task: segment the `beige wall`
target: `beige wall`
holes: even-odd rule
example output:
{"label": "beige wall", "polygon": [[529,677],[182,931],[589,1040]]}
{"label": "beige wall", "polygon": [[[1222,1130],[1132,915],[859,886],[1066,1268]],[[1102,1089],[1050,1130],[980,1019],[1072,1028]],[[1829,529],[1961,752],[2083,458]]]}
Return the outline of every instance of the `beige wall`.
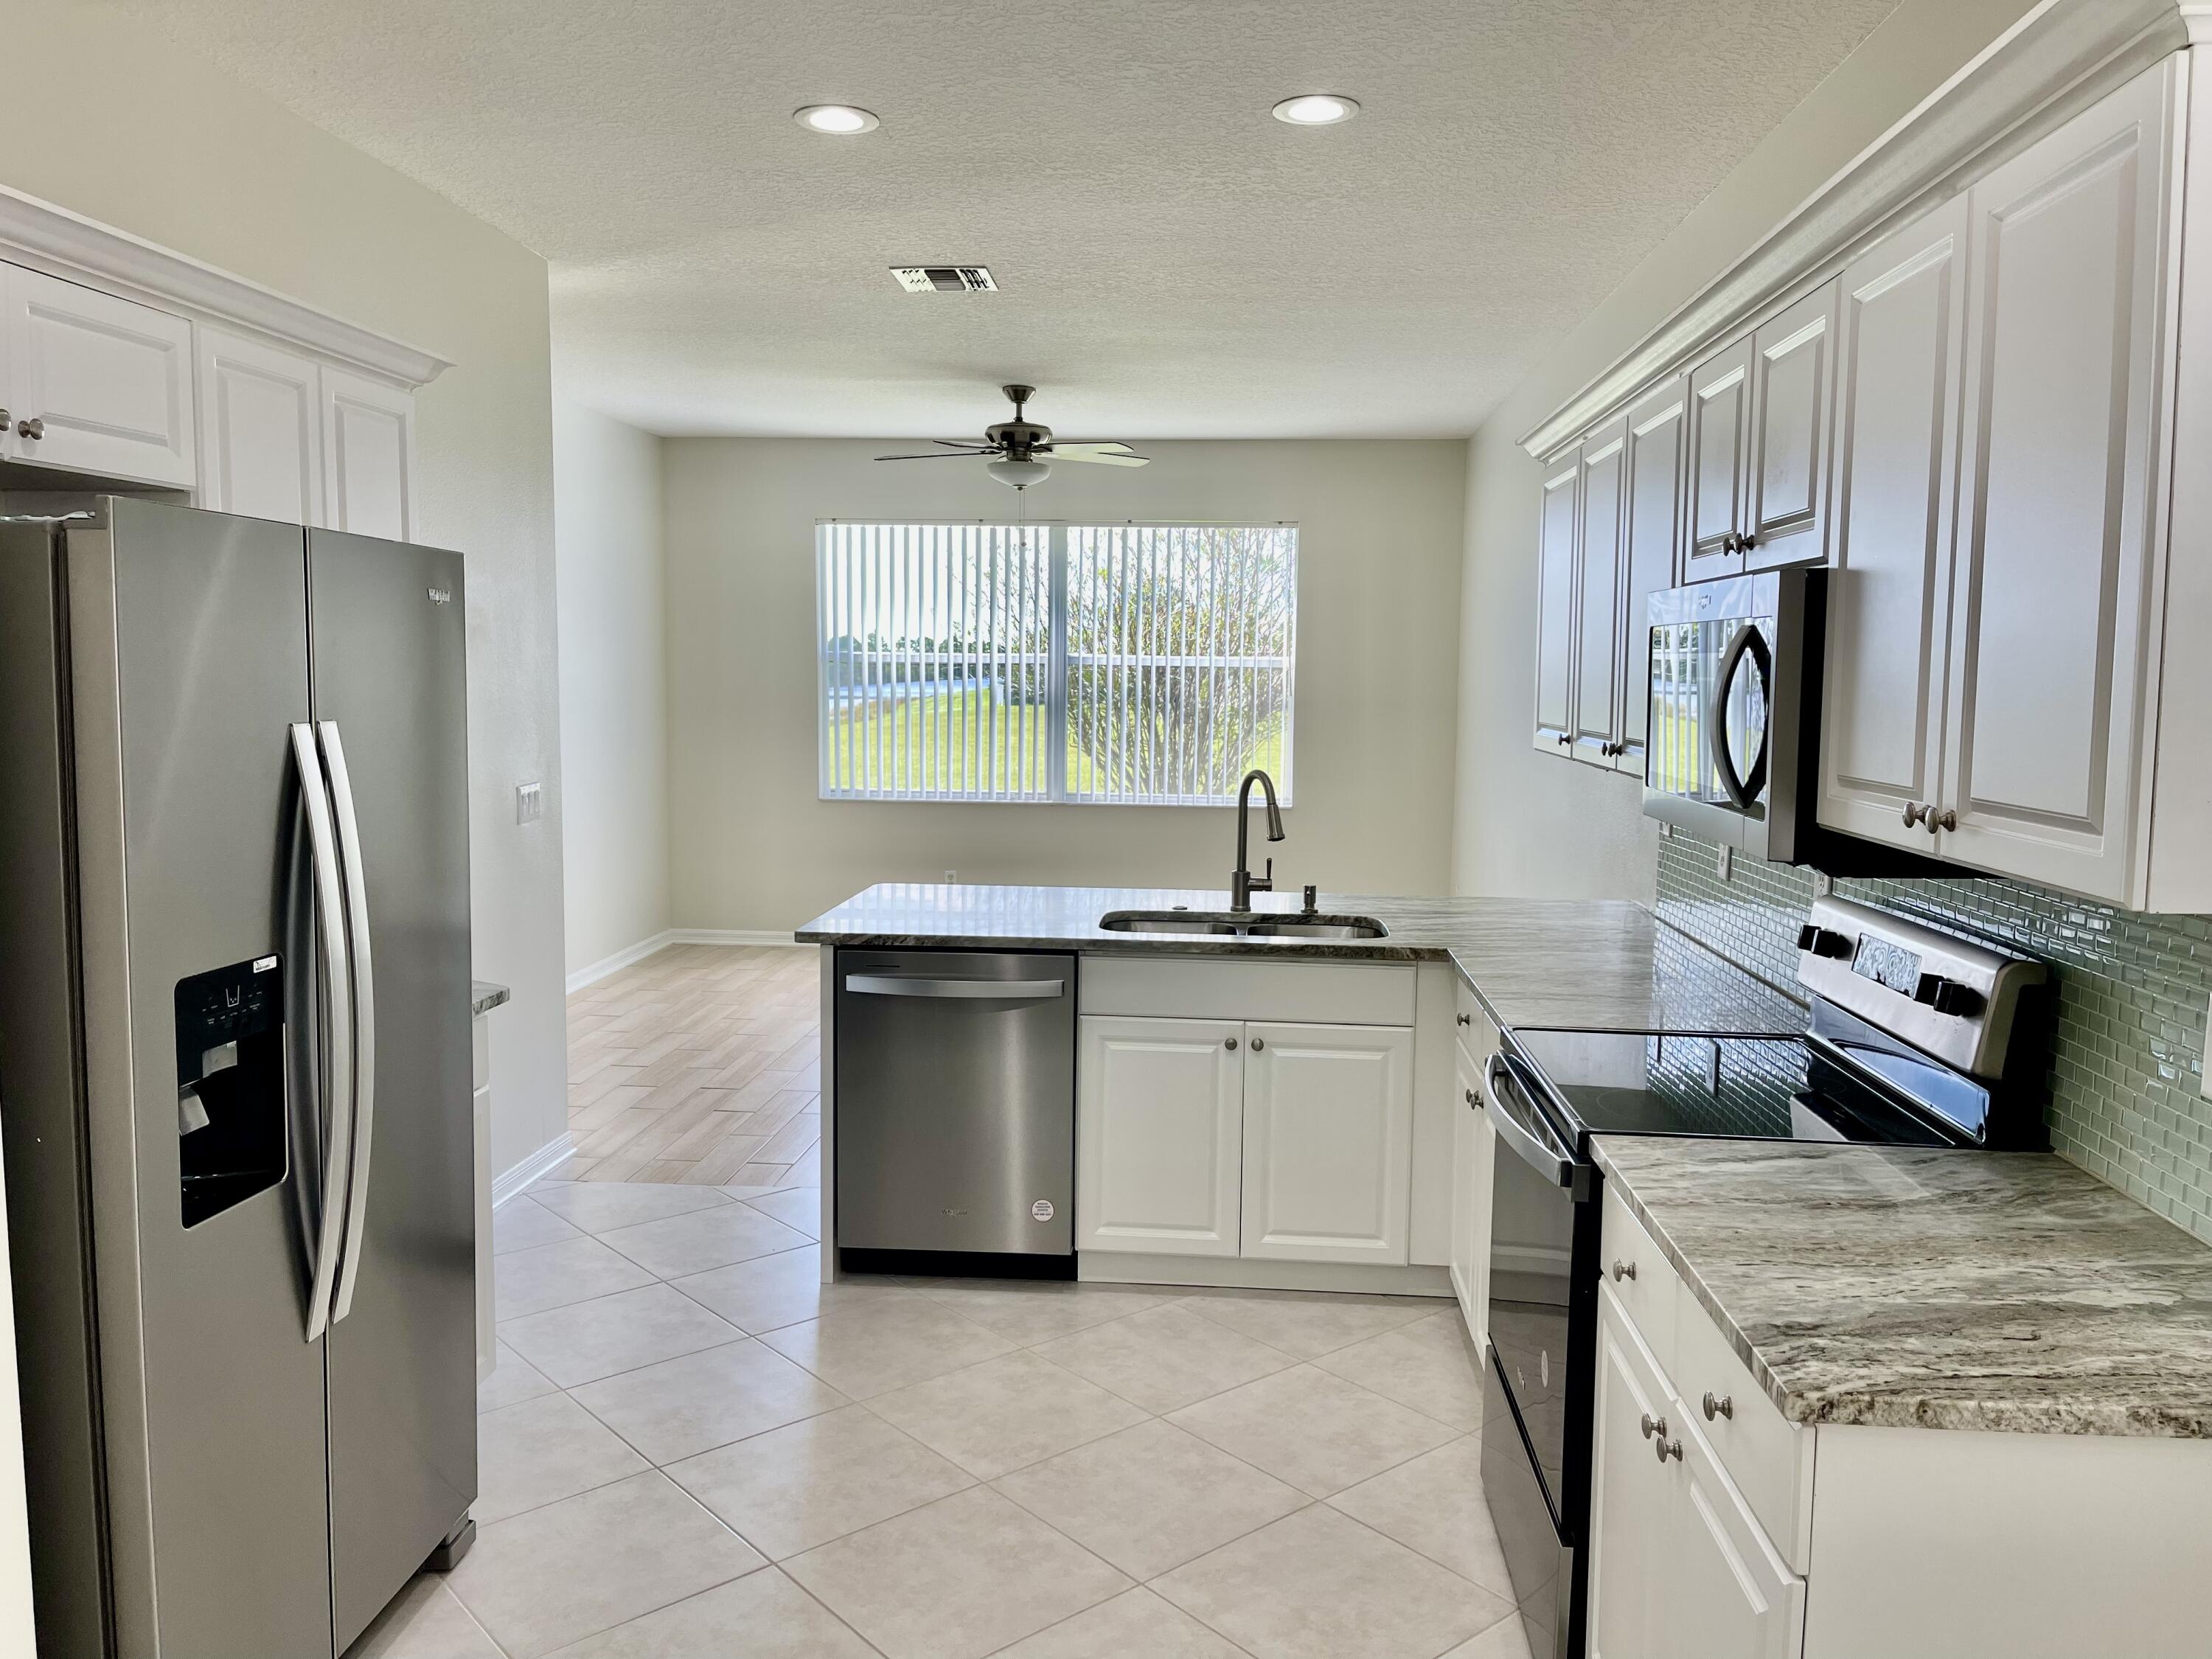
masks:
{"label": "beige wall", "polygon": [[1532,748],[1535,560],[1540,470],[1514,441],[1672,313],[1845,163],[2030,9],[2032,0],[1905,0],[1899,9],[1746,159],[1507,399],[1468,444],[1468,510],[1462,627],[1462,695],[1452,877],[1455,890],[1475,893],[1651,897],[1655,878],[1656,827],[1643,819],[1637,783]]}
{"label": "beige wall", "polygon": [[[5,145],[0,147],[0,181],[453,358],[458,363],[418,397],[420,538],[467,555],[474,951],[477,973],[513,986],[514,1004],[494,1014],[494,1164],[507,1168],[566,1128],[561,850],[546,265],[532,252],[170,43],[145,22],[95,5],[8,6]],[[542,780],[547,807],[540,823],[518,827],[512,802],[515,783]]]}
{"label": "beige wall", "polygon": [[[878,879],[938,880],[949,867],[963,881],[1225,885],[1234,853],[1227,809],[822,802],[817,797],[812,530],[818,517],[1011,520],[1016,498],[973,460],[875,465],[871,457],[912,442],[685,438],[663,443],[668,558],[673,919],[679,927],[787,930]],[[1146,442],[1153,464],[1141,471],[1062,465],[1028,499],[1033,519],[1297,521],[1301,526],[1295,806],[1286,813],[1287,842],[1272,849],[1285,887],[1311,880],[1332,890],[1437,892],[1448,877],[1464,445],[1443,442]]]}
{"label": "beige wall", "polygon": [[572,975],[669,927],[665,628],[659,439],[562,398],[554,405],[566,937],[566,966]]}

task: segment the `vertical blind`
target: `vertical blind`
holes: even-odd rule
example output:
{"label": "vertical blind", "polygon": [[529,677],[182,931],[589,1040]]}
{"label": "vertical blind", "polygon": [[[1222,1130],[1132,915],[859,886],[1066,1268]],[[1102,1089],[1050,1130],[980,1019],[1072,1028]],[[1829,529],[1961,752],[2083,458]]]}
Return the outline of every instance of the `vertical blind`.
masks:
{"label": "vertical blind", "polygon": [[1293,526],[838,524],[817,526],[821,793],[826,798],[1209,805],[1230,802],[1246,769],[1264,766],[1290,798],[1295,650],[1297,529]]}

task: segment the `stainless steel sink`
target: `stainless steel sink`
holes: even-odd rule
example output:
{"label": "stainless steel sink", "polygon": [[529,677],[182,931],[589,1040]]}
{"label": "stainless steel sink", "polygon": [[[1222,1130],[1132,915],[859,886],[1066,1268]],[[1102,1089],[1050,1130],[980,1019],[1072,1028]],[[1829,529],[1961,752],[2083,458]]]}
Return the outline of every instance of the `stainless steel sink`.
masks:
{"label": "stainless steel sink", "polygon": [[1389,930],[1380,920],[1366,916],[1326,915],[1308,915],[1262,913],[1202,912],[1174,909],[1157,911],[1123,910],[1107,913],[1097,922],[1103,930],[1124,933],[1322,940],[1357,940],[1386,938]]}

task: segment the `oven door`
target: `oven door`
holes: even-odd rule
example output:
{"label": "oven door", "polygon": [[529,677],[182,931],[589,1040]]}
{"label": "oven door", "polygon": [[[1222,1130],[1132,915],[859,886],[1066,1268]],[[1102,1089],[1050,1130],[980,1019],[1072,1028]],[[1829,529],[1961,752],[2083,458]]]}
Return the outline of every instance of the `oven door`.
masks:
{"label": "oven door", "polygon": [[1485,1097],[1498,1143],[1493,1164],[1487,1309],[1492,1352],[1483,1444],[1484,1485],[1532,1651],[1541,1659],[1580,1654],[1582,1589],[1578,1558],[1586,1522],[1598,1222],[1595,1170],[1577,1158],[1538,1103],[1542,1091],[1523,1063],[1506,1051],[1492,1055],[1486,1074]]}

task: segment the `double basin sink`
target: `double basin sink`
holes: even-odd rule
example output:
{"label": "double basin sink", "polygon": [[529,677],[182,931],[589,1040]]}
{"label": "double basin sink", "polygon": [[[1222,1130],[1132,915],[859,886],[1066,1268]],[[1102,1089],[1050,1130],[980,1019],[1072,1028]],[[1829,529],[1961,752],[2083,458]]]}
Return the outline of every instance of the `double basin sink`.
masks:
{"label": "double basin sink", "polygon": [[1097,925],[1103,930],[1118,933],[1316,940],[1356,940],[1387,938],[1389,928],[1376,918],[1338,915],[1216,912],[1172,910],[1118,910],[1102,915]]}

